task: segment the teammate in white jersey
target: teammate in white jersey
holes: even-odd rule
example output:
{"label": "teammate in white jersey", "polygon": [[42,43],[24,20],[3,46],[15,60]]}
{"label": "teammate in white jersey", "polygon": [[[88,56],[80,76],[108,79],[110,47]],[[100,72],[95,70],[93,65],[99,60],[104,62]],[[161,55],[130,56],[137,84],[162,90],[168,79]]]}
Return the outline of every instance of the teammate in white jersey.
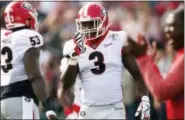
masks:
{"label": "teammate in white jersey", "polygon": [[[124,31],[120,31],[116,32],[108,29],[108,15],[106,10],[102,6],[97,4],[92,3],[84,6],[80,10],[78,16],[76,20],[77,28],[77,33],[74,37],[70,47],[74,49],[69,51],[64,60],[69,60],[68,65],[65,71],[62,75],[61,80],[63,84],[63,94],[64,96],[74,84],[76,79],[77,75],[79,75],[82,85],[83,93],[83,99],[79,115],[79,119],[90,119],[88,118],[97,119],[126,119],[126,115],[125,108],[122,102],[122,85],[121,83],[123,70],[123,66],[125,66],[134,78],[137,79],[136,82],[141,83],[137,85],[144,85],[138,68],[134,58],[129,54],[125,46],[128,38],[130,39]],[[148,96],[143,96],[141,105],[144,106],[141,108],[151,109],[146,105],[150,105]],[[149,117],[149,115],[146,111],[142,113],[144,117]],[[147,87],[141,87],[142,92]],[[140,111],[144,109],[139,109]]]}
{"label": "teammate in white jersey", "polygon": [[1,37],[1,81],[0,85],[1,99],[0,98],[1,104],[1,119],[39,119],[38,99],[41,101],[45,108],[47,116],[50,120],[56,118],[56,115],[51,104],[51,100],[49,98],[46,93],[45,83],[40,72],[38,60],[40,52],[40,49],[43,44],[43,39],[41,35],[36,31],[37,21],[37,13],[33,7],[29,3],[25,2],[16,1],[8,4],[4,11],[4,15],[6,27],[9,31],[4,33]]}

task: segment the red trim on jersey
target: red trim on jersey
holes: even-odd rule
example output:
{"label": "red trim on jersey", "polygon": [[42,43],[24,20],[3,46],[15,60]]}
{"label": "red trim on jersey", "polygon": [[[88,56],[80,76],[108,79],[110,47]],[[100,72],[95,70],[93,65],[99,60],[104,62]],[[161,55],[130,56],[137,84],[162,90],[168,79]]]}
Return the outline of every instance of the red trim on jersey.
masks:
{"label": "red trim on jersey", "polygon": [[11,32],[12,31],[7,31],[5,34],[5,36],[8,36]]}
{"label": "red trim on jersey", "polygon": [[92,40],[86,41],[86,45],[87,45],[92,48],[95,49],[96,49],[105,38],[107,36],[108,30],[107,30],[104,35],[103,35],[99,38],[96,40]]}

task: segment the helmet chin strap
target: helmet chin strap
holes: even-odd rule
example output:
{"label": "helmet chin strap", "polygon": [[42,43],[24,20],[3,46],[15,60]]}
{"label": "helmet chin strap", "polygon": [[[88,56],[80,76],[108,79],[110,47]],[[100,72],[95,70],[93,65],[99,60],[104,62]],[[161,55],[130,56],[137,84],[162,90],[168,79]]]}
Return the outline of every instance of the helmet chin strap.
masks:
{"label": "helmet chin strap", "polygon": [[[110,25],[109,23],[102,34],[103,36],[109,29],[109,28],[112,24],[111,22]],[[100,37],[101,37],[101,36],[100,35]]]}
{"label": "helmet chin strap", "polygon": [[113,23],[109,23],[106,28],[105,31],[107,31],[112,24]]}

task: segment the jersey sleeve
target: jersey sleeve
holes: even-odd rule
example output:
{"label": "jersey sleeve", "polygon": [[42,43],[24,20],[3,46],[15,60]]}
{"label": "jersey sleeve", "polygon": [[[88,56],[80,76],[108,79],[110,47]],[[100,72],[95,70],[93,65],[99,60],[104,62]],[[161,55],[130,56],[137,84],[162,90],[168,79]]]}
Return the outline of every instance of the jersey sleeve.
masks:
{"label": "jersey sleeve", "polygon": [[120,31],[119,34],[121,40],[121,44],[123,48],[125,46],[128,45],[128,40],[127,42],[128,36],[128,34],[124,31]]}
{"label": "jersey sleeve", "polygon": [[70,55],[70,54],[74,48],[74,45],[73,40],[70,40],[66,42],[63,47],[63,56],[65,56]]}
{"label": "jersey sleeve", "polygon": [[74,41],[70,40],[66,42],[63,47],[63,56],[64,56],[61,61],[60,68],[61,73],[65,71],[68,65],[68,58],[65,56],[69,56],[70,54],[73,49],[73,42]]}
{"label": "jersey sleeve", "polygon": [[65,58],[62,58],[60,66],[60,72],[62,73],[67,69],[68,63],[68,58],[64,57]]}
{"label": "jersey sleeve", "polygon": [[158,68],[157,67],[153,62],[150,57],[146,56],[143,56],[139,58],[137,58],[138,65],[141,72],[144,78],[144,80],[151,93],[154,97],[154,98],[160,102],[166,100],[171,99],[179,95],[181,95],[182,92],[183,94],[184,88],[184,55],[180,57],[175,61],[174,62],[166,78],[163,78],[160,73]]}

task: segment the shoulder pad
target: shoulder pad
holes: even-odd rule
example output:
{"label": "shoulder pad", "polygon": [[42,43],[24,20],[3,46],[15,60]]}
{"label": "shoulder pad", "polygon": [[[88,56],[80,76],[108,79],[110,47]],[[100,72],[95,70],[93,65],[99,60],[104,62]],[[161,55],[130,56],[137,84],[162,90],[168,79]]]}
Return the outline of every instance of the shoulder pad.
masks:
{"label": "shoulder pad", "polygon": [[63,47],[63,54],[64,56],[68,56],[72,51],[74,48],[74,44],[73,40],[68,40],[70,41],[66,41]]}

